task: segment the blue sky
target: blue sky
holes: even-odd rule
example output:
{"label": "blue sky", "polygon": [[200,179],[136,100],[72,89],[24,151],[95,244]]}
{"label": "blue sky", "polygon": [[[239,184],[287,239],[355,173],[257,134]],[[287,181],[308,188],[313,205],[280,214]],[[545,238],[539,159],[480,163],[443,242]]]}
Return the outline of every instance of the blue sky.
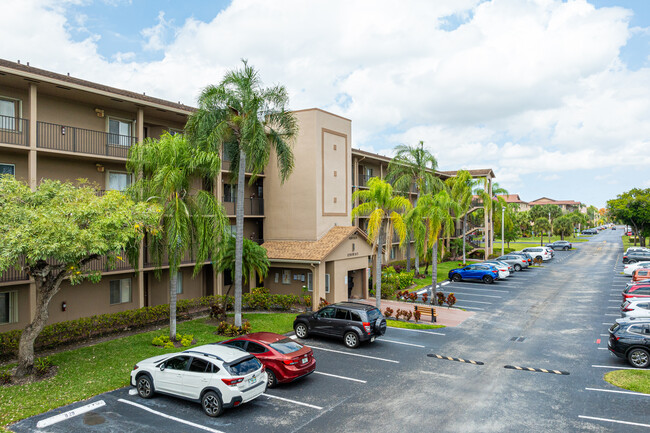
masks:
{"label": "blue sky", "polygon": [[89,0],[4,0],[4,24],[0,30],[0,58],[28,61],[39,67],[192,105],[203,87],[218,82],[225,71],[238,66],[244,57],[259,69],[265,82],[286,84],[291,96],[291,109],[318,107],[352,119],[354,147],[389,155],[396,144],[415,144],[422,139],[438,159],[441,170],[493,167],[500,184],[529,202],[542,196],[576,200],[602,207],[609,198],[633,187],[650,187],[647,175],[650,122],[650,2],[626,0],[406,0],[398,8],[389,0],[264,1],[260,0],[209,1]]}

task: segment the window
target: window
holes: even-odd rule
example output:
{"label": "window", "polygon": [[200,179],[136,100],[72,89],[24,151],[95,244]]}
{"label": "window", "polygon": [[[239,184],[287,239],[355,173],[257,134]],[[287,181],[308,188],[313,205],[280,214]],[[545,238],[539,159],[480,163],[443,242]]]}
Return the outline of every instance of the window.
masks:
{"label": "window", "polygon": [[335,308],[333,307],[327,307],[320,311],[321,312],[317,315],[322,318],[334,318],[335,316]]}
{"label": "window", "polygon": [[337,308],[335,318],[338,319],[345,320],[349,320],[350,318],[349,311],[347,310]]}
{"label": "window", "polygon": [[330,293],[330,274],[325,274],[325,293]]}
{"label": "window", "polygon": [[390,259],[392,260],[396,258],[396,247],[394,246],[392,246],[390,252]]}
{"label": "window", "polygon": [[167,369],[178,370],[186,370],[190,357],[188,356],[180,356],[169,359],[165,364],[165,368]]}
{"label": "window", "polygon": [[132,121],[127,121],[113,118],[109,118],[108,121],[108,143],[112,145],[130,146],[132,141]]}
{"label": "window", "polygon": [[20,116],[20,100],[13,99],[9,98],[0,98],[0,129],[17,130],[17,120]]}
{"label": "window", "polygon": [[107,189],[110,190],[124,191],[130,185],[132,181],[132,177],[129,173],[109,171],[108,174],[108,185]]}
{"label": "window", "polygon": [[14,323],[18,321],[18,304],[17,306],[18,298],[16,290],[11,292],[4,292],[0,293],[0,324]]}
{"label": "window", "polygon": [[643,329],[642,328],[640,325],[633,325],[635,326],[631,326],[628,328],[628,332],[636,334],[641,334],[643,333]]}
{"label": "window", "polygon": [[110,304],[114,304],[127,303],[131,302],[131,278],[126,278],[128,279],[111,280],[109,284],[110,288]]}
{"label": "window", "polygon": [[251,353],[252,354],[259,354],[264,353],[268,351],[265,347],[259,344],[253,342],[249,342],[247,348],[247,352]]}
{"label": "window", "polygon": [[312,273],[308,273],[307,276],[307,287],[308,291],[312,292],[313,290],[313,275]]}
{"label": "window", "polygon": [[235,340],[227,343],[228,346],[236,347],[242,349],[243,351],[245,347],[247,342],[246,340]]}
{"label": "window", "polygon": [[178,294],[182,294],[183,292],[183,282],[182,273],[180,272],[178,273],[177,274],[177,284],[176,293]]}
{"label": "window", "polygon": [[274,278],[274,283],[278,283],[279,281],[279,274],[280,273],[276,272]]}
{"label": "window", "polygon": [[369,180],[372,176],[373,178],[373,169],[371,168],[366,167],[365,170],[366,181],[367,180]]}
{"label": "window", "polygon": [[206,361],[198,358],[193,358],[189,368],[189,371],[203,373],[207,371],[207,372],[211,372],[210,364]]}
{"label": "window", "polygon": [[232,185],[227,183],[225,184],[224,185],[224,202],[236,202],[237,192],[237,185]]}
{"label": "window", "polygon": [[282,354],[287,354],[295,352],[302,349],[305,346],[288,338],[286,338],[273,343],[271,343],[270,346],[277,351]]}
{"label": "window", "polygon": [[15,176],[15,165],[13,164],[0,163],[0,175],[1,175],[7,174]]}
{"label": "window", "polygon": [[358,312],[351,311],[350,313],[351,315],[351,320],[356,322],[360,322],[362,321],[360,316]]}
{"label": "window", "polygon": [[291,271],[289,270],[283,270],[282,273],[282,284],[290,284],[291,280]]}

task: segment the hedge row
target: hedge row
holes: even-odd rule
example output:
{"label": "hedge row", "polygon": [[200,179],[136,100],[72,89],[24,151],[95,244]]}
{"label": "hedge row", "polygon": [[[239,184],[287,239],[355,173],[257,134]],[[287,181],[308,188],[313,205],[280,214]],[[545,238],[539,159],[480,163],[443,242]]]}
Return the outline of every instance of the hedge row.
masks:
{"label": "hedge row", "polygon": [[[44,328],[35,341],[35,349],[48,349],[64,344],[79,342],[90,338],[103,336],[129,329],[135,329],[156,324],[161,324],[169,320],[169,304],[154,306],[114,313],[98,315],[67,321],[55,323]],[[243,294],[242,299],[242,308],[248,310],[278,310],[285,311],[300,303],[301,298],[294,295],[280,295],[270,294],[264,289],[258,290],[251,294]],[[223,304],[224,296],[209,296],[187,300],[178,300],[177,305],[177,318],[182,319],[187,318],[190,314],[209,310],[211,306],[216,303]],[[15,330],[0,334],[0,359],[7,359],[16,355],[22,330]],[[234,297],[228,296],[226,300],[228,309],[232,309],[234,304]]]}

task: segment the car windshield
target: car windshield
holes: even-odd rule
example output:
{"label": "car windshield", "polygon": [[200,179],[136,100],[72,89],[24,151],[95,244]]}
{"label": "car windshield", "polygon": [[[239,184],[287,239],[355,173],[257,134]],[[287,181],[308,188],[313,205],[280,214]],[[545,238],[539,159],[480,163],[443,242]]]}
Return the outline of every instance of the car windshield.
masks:
{"label": "car windshield", "polygon": [[231,374],[237,376],[241,376],[249,374],[261,368],[260,362],[254,357],[249,357],[251,358],[246,358],[234,364],[229,365],[228,369]]}
{"label": "car windshield", "polygon": [[277,351],[282,354],[288,354],[300,350],[303,346],[299,343],[292,340],[288,338],[286,338],[274,343],[271,343],[270,346]]}
{"label": "car windshield", "polygon": [[376,308],[373,309],[368,311],[367,310],[367,314],[369,322],[372,323],[376,321],[378,319],[382,317],[381,312]]}

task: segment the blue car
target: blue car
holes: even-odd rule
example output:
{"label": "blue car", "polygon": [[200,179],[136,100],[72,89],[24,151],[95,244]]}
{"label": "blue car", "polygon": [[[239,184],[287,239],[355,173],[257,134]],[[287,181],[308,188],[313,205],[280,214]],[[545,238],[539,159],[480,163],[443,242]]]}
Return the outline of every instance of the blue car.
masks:
{"label": "blue car", "polygon": [[449,271],[448,278],[452,281],[458,282],[465,280],[480,280],[487,284],[491,284],[493,281],[498,279],[498,270],[494,265],[480,264],[474,264]]}

